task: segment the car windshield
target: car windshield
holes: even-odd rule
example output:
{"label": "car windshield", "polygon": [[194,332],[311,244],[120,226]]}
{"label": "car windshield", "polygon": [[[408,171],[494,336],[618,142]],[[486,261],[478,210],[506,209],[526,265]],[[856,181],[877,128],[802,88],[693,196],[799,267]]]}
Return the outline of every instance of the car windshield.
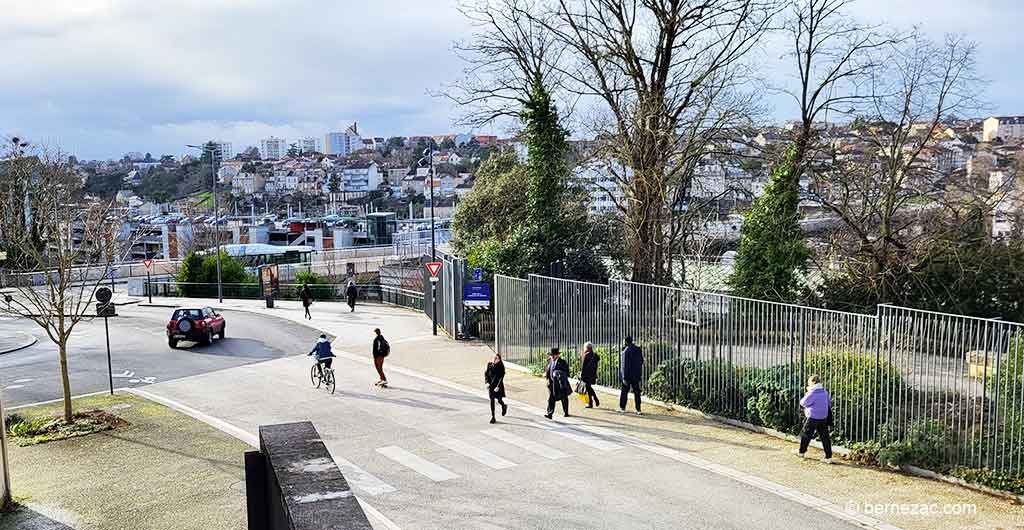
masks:
{"label": "car windshield", "polygon": [[197,319],[202,318],[202,314],[201,310],[195,309],[180,309],[176,310],[172,316],[172,320],[179,320],[184,318]]}

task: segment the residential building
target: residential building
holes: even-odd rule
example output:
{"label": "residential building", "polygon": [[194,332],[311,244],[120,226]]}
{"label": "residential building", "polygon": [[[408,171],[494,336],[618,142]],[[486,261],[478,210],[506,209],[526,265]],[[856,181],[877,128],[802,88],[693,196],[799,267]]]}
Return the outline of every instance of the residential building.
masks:
{"label": "residential building", "polygon": [[359,162],[351,164],[341,169],[341,189],[346,192],[368,192],[377,190],[381,183],[381,177],[376,162],[371,161],[369,162]]}
{"label": "residential building", "polygon": [[618,182],[618,178],[632,179],[632,169],[618,162],[610,162],[595,160],[589,163],[576,167],[573,171],[574,178],[580,180],[591,196],[590,210],[591,214],[599,214],[615,212],[623,201],[625,196],[623,191]]}
{"label": "residential building", "polygon": [[260,140],[260,150],[261,158],[265,160],[279,160],[285,156],[289,147],[286,140],[282,138],[272,137],[271,137]]}
{"label": "residential building", "polygon": [[234,154],[231,142],[219,140],[214,140],[213,142],[216,146],[220,161],[221,160],[227,160],[233,158]]}
{"label": "residential building", "polygon": [[320,152],[318,139],[311,137],[304,137],[296,140],[296,146],[301,154],[318,153]]}
{"label": "residential building", "polygon": [[392,185],[400,185],[403,179],[408,175],[409,171],[409,167],[401,167],[397,168],[390,168],[385,171],[387,171],[386,178],[388,183]]}
{"label": "residential building", "polygon": [[324,146],[324,150],[325,154],[332,155],[347,156],[353,152],[363,148],[363,141],[358,131],[357,123],[354,123],[343,132],[330,132],[325,135]]}
{"label": "residential building", "polygon": [[262,174],[258,172],[240,172],[231,180],[232,194],[240,196],[248,196],[256,194],[260,194],[265,191],[266,183],[266,177]]}
{"label": "residential building", "polygon": [[1024,116],[1005,116],[1003,117],[990,117],[983,122],[983,133],[982,140],[988,142],[992,141],[999,138],[1005,141],[1024,139]]}

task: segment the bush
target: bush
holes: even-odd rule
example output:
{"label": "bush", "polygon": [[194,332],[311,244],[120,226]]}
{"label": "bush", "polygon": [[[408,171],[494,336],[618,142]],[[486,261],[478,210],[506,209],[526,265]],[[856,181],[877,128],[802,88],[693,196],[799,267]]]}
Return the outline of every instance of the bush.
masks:
{"label": "bush", "polygon": [[1014,477],[1007,474],[991,470],[987,468],[971,468],[957,467],[949,470],[948,474],[968,482],[977,484],[995,489],[1006,491],[1019,495],[1024,495],[1024,478]]}
{"label": "bush", "polygon": [[[217,259],[216,255],[201,256],[192,251],[184,260],[176,279],[179,283],[178,289],[181,295],[187,297],[209,297],[216,296],[217,271]],[[225,289],[225,294],[231,297],[239,297],[252,291],[258,291],[258,286],[254,289],[245,289],[239,293],[237,284],[254,284],[258,283],[255,276],[247,272],[242,262],[221,251],[221,284],[232,286]],[[252,293],[254,298],[259,293]]]}
{"label": "bush", "polygon": [[924,418],[913,422],[905,436],[898,440],[893,440],[896,432],[885,426],[881,429],[879,439],[880,448],[877,454],[878,463],[882,465],[897,466],[908,464],[933,470],[943,473],[948,468],[946,456],[949,449],[957,446],[955,438],[949,429],[936,420]]}
{"label": "bush", "polygon": [[310,293],[314,300],[332,300],[337,298],[338,289],[328,279],[316,273],[309,271],[296,273],[295,280],[296,285],[295,298],[301,298],[301,292],[303,287],[309,287]]}
{"label": "bush", "polygon": [[8,430],[14,442],[20,446],[27,446],[82,436],[128,425],[125,421],[104,411],[94,410],[76,413],[72,424],[65,423],[62,417],[52,416],[46,416],[30,419],[15,415],[9,416],[11,422],[8,426]]}
{"label": "bush", "polygon": [[[838,441],[863,441],[875,436],[880,426],[891,414],[892,405],[884,396],[897,395],[905,391],[906,385],[898,368],[886,361],[878,359],[873,354],[846,352],[820,352],[808,356],[804,369],[804,375],[818,374],[833,398],[833,416],[835,421],[834,436]],[[864,411],[872,411],[876,414],[864,414]],[[804,382],[800,382],[802,392]]]}
{"label": "bush", "polygon": [[692,359],[673,358],[660,364],[648,379],[646,393],[654,398],[715,414],[744,418],[745,414],[737,414],[737,410],[741,409],[746,401],[740,390],[740,385],[746,374],[747,370],[718,359],[704,361]]}

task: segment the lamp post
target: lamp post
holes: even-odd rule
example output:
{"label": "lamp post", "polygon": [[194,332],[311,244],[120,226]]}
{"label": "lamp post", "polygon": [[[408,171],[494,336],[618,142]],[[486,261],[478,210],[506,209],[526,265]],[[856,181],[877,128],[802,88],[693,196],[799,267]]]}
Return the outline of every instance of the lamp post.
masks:
{"label": "lamp post", "polygon": [[[214,233],[216,248],[216,258],[217,288],[219,303],[223,304],[222,274],[221,269],[221,256],[219,226],[219,217],[217,191],[217,178],[216,171],[217,147],[215,143],[211,142],[207,144],[210,153],[212,178],[212,189],[214,212]],[[192,145],[187,145],[187,147],[203,150],[207,149],[207,147]]]}
{"label": "lamp post", "polygon": [[[424,152],[425,157],[428,158],[430,167],[430,200],[431,222],[431,262],[436,261],[435,215],[434,214],[434,187],[436,178],[436,174],[434,164],[434,151],[432,145],[428,145],[428,148]],[[431,286],[432,298],[431,296],[432,306],[431,316],[432,320],[432,331],[433,335],[437,336],[437,315],[436,292],[436,282],[431,281]],[[421,158],[420,162],[424,161]]]}

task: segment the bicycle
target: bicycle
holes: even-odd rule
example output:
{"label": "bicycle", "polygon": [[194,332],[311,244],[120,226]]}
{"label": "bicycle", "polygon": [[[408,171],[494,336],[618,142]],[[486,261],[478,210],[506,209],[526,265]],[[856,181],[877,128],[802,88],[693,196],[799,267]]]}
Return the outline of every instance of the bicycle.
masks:
{"label": "bicycle", "polygon": [[[315,388],[319,388],[322,384],[333,395],[335,391],[336,381],[333,369],[320,365],[320,362],[315,361],[311,368],[311,374],[310,372],[311,381]],[[319,365],[322,369],[322,372],[318,367]]]}

